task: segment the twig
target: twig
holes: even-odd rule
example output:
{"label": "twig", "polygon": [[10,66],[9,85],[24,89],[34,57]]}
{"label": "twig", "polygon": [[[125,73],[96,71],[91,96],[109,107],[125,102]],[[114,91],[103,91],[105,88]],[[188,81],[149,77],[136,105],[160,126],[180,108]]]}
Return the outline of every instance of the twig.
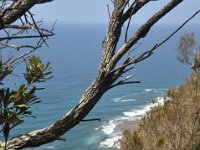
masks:
{"label": "twig", "polygon": [[41,46],[37,47],[36,47],[21,55],[17,57],[10,62],[10,64],[15,64],[13,63],[20,59],[28,55],[33,52],[37,49],[41,47]]}
{"label": "twig", "polygon": [[[125,43],[126,43],[128,38],[128,34],[129,28],[131,21],[134,11],[134,10],[133,8],[130,14],[130,15],[126,29],[125,34]],[[132,6],[136,4],[138,1],[139,0],[135,0],[132,5]],[[127,2],[127,4],[129,4],[129,0]]]}
{"label": "twig", "polygon": [[46,41],[43,36],[43,33],[41,33],[38,27],[38,26],[35,21],[33,15],[30,11],[28,11],[29,15],[30,15],[34,25],[35,25],[35,27],[39,34],[41,38],[47,47],[49,47],[47,43],[46,42]]}
{"label": "twig", "polygon": [[119,82],[115,84],[111,85],[109,89],[113,88],[117,86],[125,85],[130,84],[141,83],[141,81],[128,81],[126,82]]}
{"label": "twig", "polygon": [[[0,41],[7,40],[15,39],[19,39],[32,38],[38,38],[42,36],[38,35],[31,35],[29,36],[15,36],[11,37],[11,36],[0,38]],[[51,34],[43,34],[42,37],[47,37],[55,35],[53,33]]]}
{"label": "twig", "polygon": [[109,19],[110,21],[111,16],[109,6],[107,3],[107,7]]}
{"label": "twig", "polygon": [[99,121],[100,123],[101,119],[84,119],[80,122],[86,122],[95,121]]}
{"label": "twig", "polygon": [[140,83],[140,81],[127,81],[133,77],[131,74],[130,76],[128,76],[125,78],[121,80],[115,84],[111,85],[110,88],[110,89],[117,86],[128,84]]}
{"label": "twig", "polygon": [[0,42],[0,44],[6,47],[8,47],[13,48],[18,50],[22,48],[35,48],[33,46],[29,45],[24,45],[18,46],[11,44]]}

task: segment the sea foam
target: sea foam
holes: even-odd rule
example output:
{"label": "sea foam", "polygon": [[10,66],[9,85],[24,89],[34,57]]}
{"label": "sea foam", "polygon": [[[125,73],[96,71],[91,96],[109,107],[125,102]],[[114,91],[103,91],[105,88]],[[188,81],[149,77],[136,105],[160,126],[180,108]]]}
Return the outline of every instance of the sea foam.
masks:
{"label": "sea foam", "polygon": [[113,137],[111,137],[101,142],[100,145],[102,146],[112,148],[110,147],[119,148],[119,146],[116,142],[123,137],[121,136],[123,135],[117,135]]}
{"label": "sea foam", "polygon": [[146,114],[146,112],[150,111],[152,107],[154,107],[160,105],[164,105],[164,98],[162,97],[158,97],[155,99],[155,103],[150,103],[146,105],[140,109],[134,109],[130,111],[124,112],[123,111],[124,116],[122,116],[116,119],[110,120],[107,125],[103,125],[102,127],[102,131],[109,137],[101,142],[100,141],[100,146],[104,146],[109,147],[119,148],[119,145],[116,145],[116,142],[122,137],[122,133],[120,131],[116,131],[115,128],[120,124],[124,122],[122,121],[129,120],[134,120],[139,119]]}
{"label": "sea foam", "polygon": [[102,131],[106,134],[108,135],[112,133],[113,133],[113,132],[115,128],[118,124],[113,120],[110,120],[108,124],[107,125],[103,125],[102,127]]}
{"label": "sea foam", "polygon": [[133,102],[137,100],[133,99],[121,99],[119,98],[117,99],[118,98],[112,100],[117,103],[122,102],[120,103],[127,102]]}
{"label": "sea foam", "polygon": [[164,105],[164,98],[162,97],[158,97],[155,99],[155,103],[150,103],[147,105],[146,105],[140,109],[134,109],[130,111],[124,112],[123,113],[125,116],[133,118],[131,117],[141,117],[145,115],[146,113],[147,112],[151,110],[151,108],[159,105]]}

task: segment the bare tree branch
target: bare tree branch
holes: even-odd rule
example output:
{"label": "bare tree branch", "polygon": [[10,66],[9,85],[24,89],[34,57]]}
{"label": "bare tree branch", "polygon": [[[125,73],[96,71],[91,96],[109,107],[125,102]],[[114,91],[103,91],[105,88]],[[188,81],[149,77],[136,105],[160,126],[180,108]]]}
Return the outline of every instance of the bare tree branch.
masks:
{"label": "bare tree branch", "polygon": [[0,42],[0,44],[7,48],[8,47],[13,48],[18,50],[22,48],[35,48],[33,46],[29,45],[22,45],[18,46],[11,44]]}
{"label": "bare tree branch", "polygon": [[138,9],[139,10],[150,1],[148,0],[135,0],[131,5],[131,7],[130,5],[128,9],[125,13],[124,11],[123,18],[124,23],[126,21],[132,16],[137,13]]}
{"label": "bare tree branch", "polygon": [[161,42],[156,44],[149,50],[145,52],[138,57],[134,60],[127,62],[129,63],[123,64],[123,65],[112,70],[111,72],[115,72],[123,68],[124,68],[133,64],[135,64],[144,60],[151,56],[155,50],[165,43],[172,37],[182,28],[193,18],[198,14],[200,13],[200,10],[197,11],[190,17],[184,22],[173,32],[162,41]]}
{"label": "bare tree branch", "polygon": [[88,122],[95,121],[99,121],[100,123],[101,119],[84,119],[80,122]]}
{"label": "bare tree branch", "polygon": [[109,19],[109,21],[111,17],[109,5],[107,3],[107,7]]}
{"label": "bare tree branch", "polygon": [[121,81],[117,83],[112,85],[111,87],[110,85],[110,89],[115,87],[129,84],[141,83],[141,81],[133,81],[121,82]]}
{"label": "bare tree branch", "polygon": [[117,63],[121,58],[133,45],[137,43],[138,40],[145,37],[153,25],[165,15],[179,4],[184,0],[173,0],[170,2],[165,6],[158,12],[151,17],[144,25],[142,25],[134,35],[134,36],[131,37],[129,41],[122,46],[119,50],[113,57],[110,64],[110,70],[112,70]]}
{"label": "bare tree branch", "polygon": [[37,46],[39,47],[34,47],[34,48],[30,50],[25,53],[24,53],[21,55],[16,57],[16,58],[12,60],[11,59],[9,63],[12,67],[14,65],[16,61],[22,58],[23,58],[28,55],[32,53],[37,50],[37,49],[41,47],[42,46]]}

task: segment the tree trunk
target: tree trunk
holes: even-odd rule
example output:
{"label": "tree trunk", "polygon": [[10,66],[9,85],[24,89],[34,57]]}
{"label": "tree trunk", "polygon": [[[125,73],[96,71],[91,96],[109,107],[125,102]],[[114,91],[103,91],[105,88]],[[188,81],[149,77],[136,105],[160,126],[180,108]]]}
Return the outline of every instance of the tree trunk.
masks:
{"label": "tree trunk", "polygon": [[25,134],[21,136],[9,141],[8,146],[8,150],[21,149],[27,147],[34,147],[47,143],[57,140],[61,136],[70,129],[81,122],[83,119],[91,110],[100,99],[104,93],[108,90],[111,83],[110,82],[109,78],[106,77],[102,80],[97,80],[92,83],[81,98],[79,104],[75,107],[65,116],[50,126],[46,128],[34,131],[29,133],[25,133]]}

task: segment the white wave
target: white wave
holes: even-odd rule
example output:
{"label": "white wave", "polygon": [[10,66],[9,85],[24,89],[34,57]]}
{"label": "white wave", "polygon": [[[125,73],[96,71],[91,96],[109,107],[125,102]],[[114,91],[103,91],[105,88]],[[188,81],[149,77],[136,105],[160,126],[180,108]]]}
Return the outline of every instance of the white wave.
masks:
{"label": "white wave", "polygon": [[133,102],[137,100],[133,99],[123,99],[117,98],[119,99],[113,99],[113,101],[118,103],[119,102]]}
{"label": "white wave", "polygon": [[122,123],[124,122],[122,121],[129,120],[130,120],[130,118],[126,116],[120,116],[114,119],[109,121],[108,124],[104,125],[102,125],[102,128],[101,126],[103,132],[108,135],[111,135],[114,131],[114,130],[116,127],[117,126]]}
{"label": "white wave", "polygon": [[114,98],[113,101],[116,102],[121,102],[121,98]]}
{"label": "white wave", "polygon": [[[155,106],[162,105],[164,105],[164,97],[158,97],[156,98],[157,102],[156,104],[155,102]],[[166,98],[166,100],[167,100],[167,99]]]}
{"label": "white wave", "polygon": [[[100,146],[103,146],[111,148],[111,147],[117,149],[115,148],[120,148],[118,147],[120,146],[115,143],[122,137],[122,133],[114,129],[120,124],[123,123],[124,120],[132,120],[139,119],[146,114],[146,112],[150,111],[152,107],[154,107],[160,105],[164,105],[164,98],[162,97],[157,97],[154,103],[150,103],[146,105],[140,109],[135,109],[130,111],[124,112],[123,111],[124,116],[123,117],[119,117],[109,121],[107,125],[103,125],[102,127],[102,131],[107,135],[108,135],[108,138],[101,142],[100,141]],[[119,99],[117,100],[121,100],[123,99]]]}
{"label": "white wave", "polygon": [[153,89],[145,89],[145,92],[149,92],[153,91]]}
{"label": "white wave", "polygon": [[[108,124],[107,125],[103,125],[102,127],[102,131],[109,137],[104,140],[100,142],[100,146],[112,148],[117,148],[116,144],[115,144],[120,138],[121,140],[122,134],[121,132],[114,133],[114,131],[117,125],[118,125],[123,122],[119,120],[121,119],[117,118],[119,119],[110,120]],[[120,118],[123,119],[127,119],[127,117],[122,117],[124,118]]]}
{"label": "white wave", "polygon": [[[150,111],[151,108],[159,105],[163,105],[164,103],[164,98],[162,97],[157,97],[155,101],[155,103],[151,103],[145,106],[140,109],[135,109],[130,111],[124,112],[123,111],[124,116],[122,117],[115,118],[114,120],[110,120],[108,123],[108,124],[102,126],[102,129],[101,129],[105,134],[110,135],[114,132],[114,130],[119,124],[123,122],[123,120],[137,119],[140,118],[146,114],[146,112]],[[97,130],[96,128],[95,130]]]}
{"label": "white wave", "polygon": [[[160,91],[160,89],[145,89],[145,92],[152,92],[159,93]],[[162,91],[162,90],[161,89],[161,91]]]}
{"label": "white wave", "polygon": [[107,125],[103,125],[102,127],[102,131],[106,134],[108,135],[112,134],[115,128],[119,123],[119,122],[114,121],[116,120],[110,120],[108,124]]}
{"label": "white wave", "polygon": [[137,100],[134,99],[126,99],[122,100],[122,102],[133,102]]}
{"label": "white wave", "polygon": [[113,101],[117,102],[121,100],[121,98],[122,98],[124,97],[121,97],[117,98],[113,98]]}
{"label": "white wave", "polygon": [[168,90],[166,89],[161,89],[163,88],[160,89],[148,88],[143,91],[130,94],[129,94],[119,97],[111,99],[115,102],[123,102],[136,101],[135,99],[129,98],[130,97],[143,94],[147,92],[164,93],[163,92]]}
{"label": "white wave", "polygon": [[141,91],[143,92],[139,92],[125,95],[120,97],[115,98],[111,99],[115,102],[119,102],[119,101],[127,98],[128,97],[139,95],[140,95],[145,93],[145,91]]}
{"label": "white wave", "polygon": [[143,115],[146,113],[146,110],[140,109],[142,110],[133,110],[129,112],[123,112],[124,115],[130,117],[142,116]]}
{"label": "white wave", "polygon": [[147,105],[140,109],[135,109],[130,111],[124,112],[122,113],[126,116],[131,117],[141,117],[145,115],[146,113],[147,112],[151,110],[151,108],[159,105],[164,105],[164,98],[162,97],[158,97],[155,99],[155,103],[151,103]]}
{"label": "white wave", "polygon": [[119,145],[115,143],[118,141],[118,140],[122,138],[122,135],[117,135],[113,137],[111,137],[101,142],[100,145],[103,146],[111,148],[111,147],[114,148],[119,148]]}

